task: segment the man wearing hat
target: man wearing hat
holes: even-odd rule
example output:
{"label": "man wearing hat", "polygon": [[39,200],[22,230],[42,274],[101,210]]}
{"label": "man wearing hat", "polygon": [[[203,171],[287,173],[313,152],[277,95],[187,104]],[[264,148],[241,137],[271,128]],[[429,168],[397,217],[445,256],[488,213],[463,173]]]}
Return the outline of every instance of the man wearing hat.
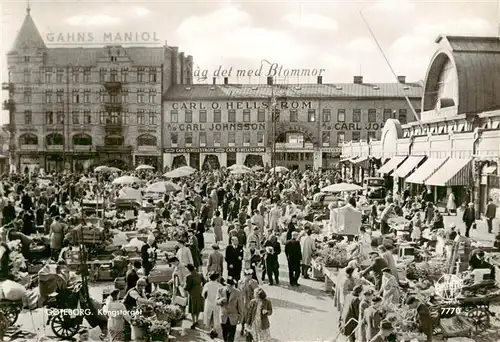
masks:
{"label": "man wearing hat", "polygon": [[476,217],[474,205],[475,204],[471,202],[468,206],[464,211],[462,219],[465,224],[466,227],[465,232],[465,237],[469,238],[470,236],[470,230],[475,223]]}
{"label": "man wearing hat", "polygon": [[344,335],[347,336],[350,342],[355,342],[356,338],[355,334],[357,329],[359,316],[360,301],[359,297],[362,291],[363,287],[361,285],[357,285],[350,294],[346,296],[342,310],[340,325]]}
{"label": "man wearing hat", "polygon": [[375,281],[375,286],[377,290],[381,290],[380,289],[382,282],[382,270],[388,267],[388,265],[386,261],[383,257],[380,256],[378,252],[374,251],[370,253],[370,257],[372,261],[371,265],[363,271],[361,275],[365,276],[370,272],[372,271],[374,275]]}
{"label": "man wearing hat", "polygon": [[383,320],[380,324],[380,330],[378,334],[373,337],[370,341],[371,342],[385,342],[390,341],[389,336],[393,335],[393,329],[392,324],[388,321]]}
{"label": "man wearing hat", "polygon": [[298,240],[298,232],[294,231],[291,235],[291,239],[285,243],[285,252],[287,259],[288,263],[289,275],[289,281],[291,286],[299,286],[298,281],[301,271],[302,252],[300,244]]}

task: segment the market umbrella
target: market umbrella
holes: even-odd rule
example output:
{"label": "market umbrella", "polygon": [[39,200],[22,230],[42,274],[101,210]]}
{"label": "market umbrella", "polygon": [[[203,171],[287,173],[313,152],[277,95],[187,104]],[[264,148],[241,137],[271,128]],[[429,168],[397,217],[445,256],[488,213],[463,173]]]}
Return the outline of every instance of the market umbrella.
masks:
{"label": "market umbrella", "polygon": [[169,178],[180,178],[189,176],[195,172],[187,169],[185,169],[179,168],[172,171],[168,172],[164,174],[164,177]]}
{"label": "market umbrella", "polygon": [[260,171],[264,169],[264,167],[257,165],[253,166],[251,169],[254,171]]}
{"label": "market umbrella", "polygon": [[336,183],[338,184],[333,184],[328,186],[321,189],[322,192],[345,192],[358,191],[363,189],[363,188],[355,184],[349,183]]}
{"label": "market umbrella", "polygon": [[109,172],[121,172],[122,170],[116,167],[109,167]]}
{"label": "market umbrella", "polygon": [[134,170],[138,171],[145,170],[153,170],[156,169],[152,166],[148,165],[140,165]]}
{"label": "market umbrella", "polygon": [[253,171],[249,169],[233,169],[231,172],[231,174],[245,174],[250,173]]}
{"label": "market umbrella", "polygon": [[244,165],[235,164],[230,166],[229,165],[228,170],[234,171],[235,170],[246,170],[250,171],[250,167],[249,169],[248,167]]}
{"label": "market umbrella", "polygon": [[178,168],[173,171],[178,170],[182,170],[191,171],[189,172],[193,173],[197,171],[195,168],[188,166],[182,166]]}
{"label": "market umbrella", "polygon": [[123,177],[119,177],[114,180],[113,180],[112,184],[116,184],[127,185],[137,183],[137,184],[141,183],[141,180],[139,178],[132,176],[121,176]]}
{"label": "market umbrella", "polygon": [[111,168],[107,166],[103,165],[102,166],[98,166],[93,170],[96,172],[109,172]]}
{"label": "market umbrella", "polygon": [[272,173],[274,172],[281,173],[287,173],[289,170],[285,167],[281,166],[277,166],[273,168],[269,171]]}
{"label": "market umbrella", "polygon": [[174,183],[167,181],[159,181],[161,182],[156,182],[148,186],[145,191],[147,192],[154,193],[159,193],[176,192],[181,190],[181,187]]}

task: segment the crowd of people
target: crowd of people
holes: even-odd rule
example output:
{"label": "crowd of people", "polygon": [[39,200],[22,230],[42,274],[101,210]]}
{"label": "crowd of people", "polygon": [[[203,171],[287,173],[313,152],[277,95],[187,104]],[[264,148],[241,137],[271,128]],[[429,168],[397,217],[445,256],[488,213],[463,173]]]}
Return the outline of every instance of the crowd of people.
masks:
{"label": "crowd of people", "polygon": [[[270,337],[270,318],[274,309],[262,285],[282,286],[279,271],[278,256],[284,252],[288,265],[288,282],[291,287],[299,287],[299,277],[307,278],[316,247],[310,223],[303,219],[314,213],[313,198],[323,187],[339,181],[336,173],[308,171],[304,172],[245,174],[234,175],[228,170],[195,172],[190,176],[176,181],[181,190],[176,193],[166,193],[155,203],[150,199],[146,205],[154,207],[154,228],[141,250],[141,262],[133,262],[126,276],[126,294],[122,304],[130,311],[141,304],[150,304],[148,297],[152,290],[152,283],[147,279],[157,262],[158,244],[165,240],[165,231],[173,226],[179,228],[177,253],[167,261],[173,268],[171,284],[175,292],[186,299],[192,330],[199,326],[199,316],[203,313],[203,324],[210,336],[215,339],[221,331],[224,341],[233,342],[240,326],[240,334],[249,336],[252,341],[268,341]],[[28,261],[32,258],[30,251],[31,237],[40,226],[50,237],[51,256],[55,259],[64,258],[65,247],[71,244],[66,235],[82,218],[81,200],[101,198],[110,211],[120,189],[111,183],[118,173],[89,174],[55,174],[42,178],[32,174],[4,176],[1,183],[0,213],[3,225],[2,234],[4,241],[19,239],[23,245],[22,252]],[[353,276],[356,266],[346,268],[347,280],[343,287],[343,301],[340,325],[343,332],[352,341],[388,341],[393,335],[391,323],[380,318],[378,308],[383,301],[397,302],[400,298],[398,277],[391,247],[381,247],[371,252],[372,266],[360,271],[361,277],[371,272],[374,276],[375,291],[365,288]],[[381,203],[375,202],[371,205],[369,219],[372,230],[387,236],[392,231],[388,221],[392,216],[402,216],[411,221],[411,239],[421,242],[424,225],[440,232],[445,228],[442,215],[433,203],[427,191],[419,196],[412,196],[408,187],[401,196],[396,192]],[[122,341],[128,317],[114,316],[107,322],[110,341]],[[425,304],[412,297],[407,303],[418,309],[421,327],[430,342],[433,334],[429,329],[429,312]],[[467,237],[477,218],[472,205],[463,212],[464,232]],[[161,175],[149,172],[128,173],[137,177],[145,183],[163,180]],[[205,236],[210,231],[214,236],[214,243],[205,262],[201,253],[206,249]],[[367,204],[355,194],[340,201],[355,207]],[[120,305],[116,292],[109,298],[108,309]],[[451,226],[447,238],[452,241],[462,232]],[[490,204],[485,216],[493,220],[495,210]],[[130,184],[132,188],[143,189],[143,184]],[[228,237],[225,241],[223,232],[226,228]]]}

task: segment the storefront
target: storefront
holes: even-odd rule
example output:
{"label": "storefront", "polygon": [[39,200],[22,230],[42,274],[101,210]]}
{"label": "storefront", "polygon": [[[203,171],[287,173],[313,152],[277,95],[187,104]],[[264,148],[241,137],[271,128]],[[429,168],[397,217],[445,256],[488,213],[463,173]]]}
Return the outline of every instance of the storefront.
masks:
{"label": "storefront", "polygon": [[323,170],[334,170],[338,168],[338,165],[340,160],[341,148],[338,147],[328,148],[323,147],[321,150],[321,166]]}
{"label": "storefront", "polygon": [[41,158],[38,154],[34,153],[35,154],[30,154],[20,155],[19,160],[19,168],[18,172],[25,173],[36,171],[34,170],[38,168],[40,169],[43,168],[44,164],[43,158]]}
{"label": "storefront", "polygon": [[52,154],[47,154],[45,157],[45,170],[47,173],[58,172],[63,172],[65,168],[65,156],[61,153],[50,153]]}
{"label": "storefront", "polygon": [[160,156],[152,155],[136,155],[135,158],[135,167],[139,166],[140,165],[147,165],[155,167],[156,171],[161,164]]}
{"label": "storefront", "polygon": [[93,164],[94,166],[95,162],[95,155],[92,153],[77,152],[79,153],[74,153],[72,156],[72,170],[76,171],[77,172],[82,172],[90,169]]}

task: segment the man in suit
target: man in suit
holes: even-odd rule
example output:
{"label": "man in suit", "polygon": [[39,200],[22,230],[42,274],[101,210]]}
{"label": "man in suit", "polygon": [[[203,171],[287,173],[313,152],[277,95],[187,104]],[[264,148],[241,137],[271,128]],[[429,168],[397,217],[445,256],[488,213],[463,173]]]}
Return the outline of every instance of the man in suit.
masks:
{"label": "man in suit", "polygon": [[362,320],[363,320],[362,324],[365,328],[365,336],[359,339],[367,342],[371,341],[379,332],[380,326],[382,319],[381,309],[382,301],[382,297],[376,296],[372,298],[370,307],[366,308],[362,314]]}
{"label": "man in suit", "polygon": [[218,290],[216,303],[220,306],[220,320],[224,342],[234,342],[236,333],[237,325],[241,323],[243,318],[244,308],[243,298],[241,292],[235,288],[236,283],[234,279],[230,277],[227,278],[226,285]]}
{"label": "man in suit", "polygon": [[475,214],[474,203],[470,202],[468,206],[464,211],[462,219],[465,224],[466,228],[465,233],[465,237],[469,238],[470,236],[470,230],[472,226],[475,222],[476,218]]}
{"label": "man in suit", "polygon": [[493,219],[495,219],[496,215],[497,206],[493,203],[493,199],[489,198],[485,213],[486,221],[487,221],[488,233],[492,234],[492,227]]}
{"label": "man in suit", "polygon": [[291,235],[291,240],[287,241],[285,247],[285,253],[288,261],[289,277],[290,286],[299,286],[298,281],[300,276],[302,256],[301,246],[298,240],[298,232],[294,231]]}
{"label": "man in suit", "polygon": [[132,270],[127,271],[125,278],[126,284],[126,293],[131,289],[135,287],[139,278],[138,271],[140,270],[141,266],[141,262],[137,261],[134,261]]}
{"label": "man in suit", "polygon": [[410,296],[407,300],[406,304],[412,309],[416,309],[417,313],[417,321],[419,325],[420,331],[424,333],[427,338],[427,342],[432,342],[433,333],[434,329],[433,330],[434,323],[433,325],[434,320],[427,305],[419,300],[415,296]]}
{"label": "man in suit", "polygon": [[378,252],[372,251],[370,255],[372,261],[371,265],[362,272],[362,276],[366,276],[370,271],[373,271],[375,280],[375,286],[377,290],[380,290],[382,281],[382,270],[388,267],[387,261],[382,257],[380,256]]}
{"label": "man in suit", "polygon": [[223,268],[224,256],[220,253],[218,244],[215,244],[211,246],[213,250],[210,254],[208,258],[207,269],[207,274],[211,274],[216,273],[220,275],[223,274]]}
{"label": "man in suit", "polygon": [[226,247],[225,260],[227,264],[228,270],[228,277],[233,278],[236,282],[240,281],[242,268],[243,258],[243,250],[242,246],[239,246],[239,242],[237,237],[233,236],[231,239],[231,245]]}

